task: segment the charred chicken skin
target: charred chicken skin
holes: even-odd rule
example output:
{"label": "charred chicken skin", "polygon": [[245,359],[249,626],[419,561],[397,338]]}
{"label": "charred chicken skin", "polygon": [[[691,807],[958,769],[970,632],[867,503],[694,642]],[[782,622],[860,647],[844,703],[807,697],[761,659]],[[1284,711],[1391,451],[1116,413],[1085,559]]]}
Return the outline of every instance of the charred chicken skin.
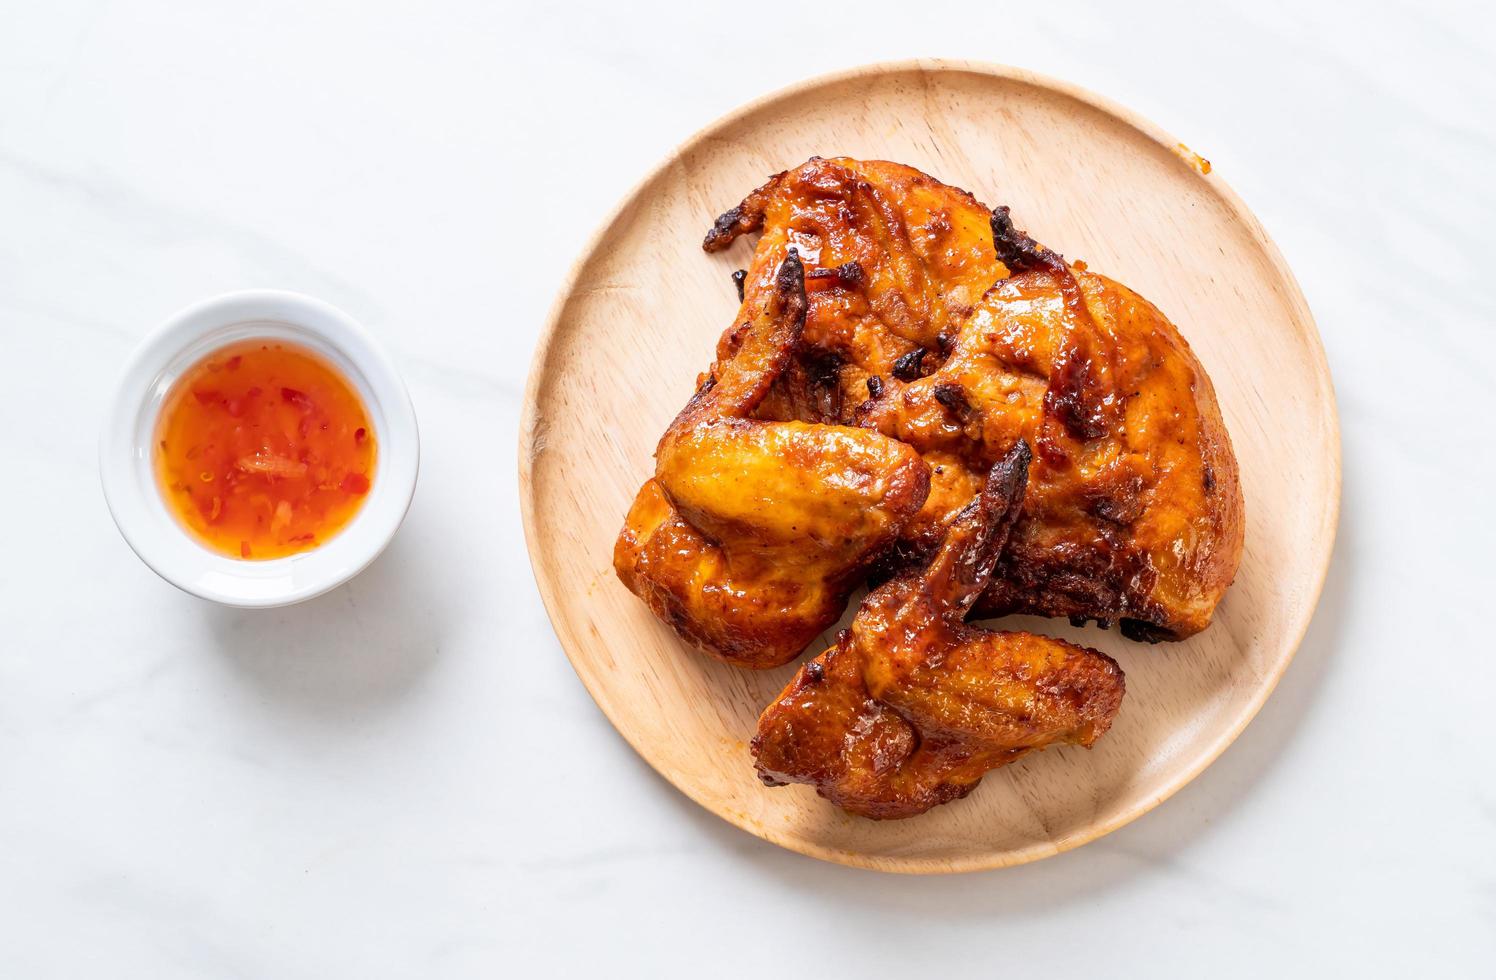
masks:
{"label": "charred chicken skin", "polygon": [[[759,410],[760,416],[853,424],[855,409],[867,395],[867,379],[917,375],[921,358],[941,349],[992,284],[1008,273],[994,251],[989,210],[966,192],[943,184],[913,168],[889,162],[814,158],[798,168],[778,174],[717,220],[702,244],[707,252],[720,252],[745,233],[761,232],[752,263],[740,280],[746,308],[760,303],[759,294],[771,290],[779,260],[791,246],[807,261],[808,311],[801,350]],[[719,343],[719,357],[731,344],[730,332]]]}
{"label": "charred chicken skin", "polygon": [[755,292],[756,302],[694,395],[657,444],[655,476],[640,489],[615,547],[614,566],[622,581],[685,640],[730,663],[757,669],[786,664],[842,615],[850,592],[865,579],[870,564],[894,543],[923,504],[929,488],[929,469],[914,449],[871,428],[754,418],[754,412],[791,359],[803,329],[807,306],[802,262],[791,249],[776,268],[771,289]]}
{"label": "charred chicken skin", "polygon": [[[915,448],[930,468],[931,488],[919,513],[904,525],[889,570],[931,554],[951,520],[977,495],[991,466],[1021,438],[1035,447],[1031,486],[1007,548],[976,608],[979,614],[1027,613],[1115,623],[1134,640],[1180,639],[1206,628],[1240,561],[1244,522],[1237,467],[1209,378],[1183,338],[1162,313],[1130,289],[1065,261],[1015,228],[1005,207],[991,212],[970,195],[903,165],[842,159],[815,159],[776,176],[717,221],[703,246],[717,252],[745,233],[762,231],[752,263],[742,278],[744,309],[755,309],[774,288],[777,266],[791,247],[807,259],[808,306],[802,341],[755,413],[757,418],[853,425],[877,430]],[[729,356],[737,340],[730,330],[719,343],[719,356]]]}
{"label": "charred chicken skin", "polygon": [[1124,694],[1123,672],[1109,657],[1065,642],[1021,632],[992,632],[965,624],[965,617],[985,588],[1018,516],[1028,480],[1029,446],[1020,440],[992,469],[982,490],[952,521],[927,566],[905,571],[869,594],[833,647],[803,666],[781,696],[762,713],[752,747],[760,777],[766,784],[809,783],[830,801],[855,814],[880,819],[912,816],[969,793],[987,772],[1052,743],[1090,745],[1108,729]]}

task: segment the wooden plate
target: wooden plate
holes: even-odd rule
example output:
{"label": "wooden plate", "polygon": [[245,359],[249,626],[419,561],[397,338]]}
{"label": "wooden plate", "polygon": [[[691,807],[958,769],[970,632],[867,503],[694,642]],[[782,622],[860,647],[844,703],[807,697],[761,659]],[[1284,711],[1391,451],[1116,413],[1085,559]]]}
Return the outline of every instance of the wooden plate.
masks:
{"label": "wooden plate", "polygon": [[[520,441],[521,498],[527,540],[539,588],[560,640],[582,681],[615,727],[648,762],[689,797],[735,825],[795,851],[848,864],[901,872],[949,872],[1011,865],[1055,854],[1118,828],[1168,797],[1209,764],[1255,715],[1292,657],[1312,615],[1331,552],[1339,501],[1339,440],[1331,380],[1312,318],[1288,268],[1256,220],[1205,162],[1147,121],[1082,90],[1009,67],[926,61],[878,65],[807,82],[742,108],[683,144],[626,199],[574,268],[534,356]],[[1113,730],[1093,749],[1054,748],[989,775],[969,797],[909,820],[880,823],[844,815],[803,786],[767,789],[755,777],[746,745],[758,714],[788,680],[794,666],[758,674],[721,665],[687,648],[618,582],[610,566],[613,541],[635,491],[652,470],[653,445],[688,396],[737,306],[729,272],[748,263],[749,243],[710,257],[698,245],[711,220],[772,174],[818,153],[905,162],[973,193],[988,205],[1007,204],[1035,238],[1150,297],[1179,326],[1213,377],[1240,463],[1248,516],[1245,555],[1237,578],[1208,631],[1184,643],[1147,647],[1061,621],[1015,618],[1001,621],[1090,644],[1115,657],[1127,671],[1128,695]]]}

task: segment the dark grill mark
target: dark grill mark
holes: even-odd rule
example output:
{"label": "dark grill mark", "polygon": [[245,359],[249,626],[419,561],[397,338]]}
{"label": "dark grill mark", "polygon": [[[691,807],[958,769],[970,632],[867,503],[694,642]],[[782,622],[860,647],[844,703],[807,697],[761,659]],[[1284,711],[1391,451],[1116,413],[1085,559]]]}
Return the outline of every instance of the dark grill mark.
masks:
{"label": "dark grill mark", "polygon": [[893,376],[898,380],[907,382],[918,379],[921,375],[922,362],[926,354],[925,349],[919,348],[904,355],[895,362],[892,371]]}

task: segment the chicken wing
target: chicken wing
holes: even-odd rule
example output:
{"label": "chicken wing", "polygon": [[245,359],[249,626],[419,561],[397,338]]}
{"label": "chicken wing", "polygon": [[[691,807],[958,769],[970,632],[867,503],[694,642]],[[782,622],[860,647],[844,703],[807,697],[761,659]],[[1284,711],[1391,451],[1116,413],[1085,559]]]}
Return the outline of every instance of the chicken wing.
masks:
{"label": "chicken wing", "polygon": [[760,777],[766,784],[809,783],[826,799],[855,814],[880,819],[912,816],[969,793],[986,772],[1056,742],[1091,746],[1109,727],[1124,694],[1123,672],[1109,657],[1065,642],[1021,632],[996,633],[966,625],[963,620],[985,587],[1018,515],[1028,479],[1029,447],[1021,440],[992,470],[981,493],[953,520],[938,550],[924,568],[907,571],[870,593],[833,647],[802,667],[781,696],[762,713],[752,747]]}
{"label": "chicken wing", "polygon": [[1237,468],[1209,377],[1175,327],[1151,304],[1119,283],[1071,265],[1015,228],[1005,207],[991,213],[970,195],[904,166],[880,162],[814,159],[775,177],[718,220],[703,247],[715,252],[743,233],[763,230],[744,283],[745,308],[760,301],[781,255],[791,246],[807,257],[812,291],[800,350],[755,412],[760,419],[797,419],[872,427],[916,448],[931,468],[931,488],[921,512],[907,524],[890,567],[930,555],[950,521],[977,493],[990,466],[1020,437],[1037,447],[1032,492],[978,610],[987,615],[1018,612],[1120,623],[1125,636],[1142,640],[1180,639],[1206,628],[1240,561],[1244,522]]}
{"label": "chicken wing", "polygon": [[792,421],[763,421],[751,416],[791,358],[803,328],[806,308],[803,265],[792,248],[775,274],[774,287],[735,332],[732,347],[715,364],[657,446],[655,476],[639,491],[615,546],[614,565],[621,580],[684,639],[730,663],[757,668],[777,666],[793,658],[843,613],[849,594],[923,504],[929,485],[929,469],[913,449],[872,429]]}

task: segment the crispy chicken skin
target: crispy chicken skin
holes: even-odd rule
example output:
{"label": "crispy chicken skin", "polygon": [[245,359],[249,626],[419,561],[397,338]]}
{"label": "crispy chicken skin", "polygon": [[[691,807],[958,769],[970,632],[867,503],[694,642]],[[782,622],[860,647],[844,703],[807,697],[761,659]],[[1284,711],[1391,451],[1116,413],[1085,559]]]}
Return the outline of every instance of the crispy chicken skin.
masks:
{"label": "crispy chicken skin", "polygon": [[[801,351],[759,410],[761,417],[851,423],[853,410],[867,395],[867,379],[913,368],[926,351],[939,350],[989,287],[1008,272],[994,251],[989,210],[968,193],[942,183],[910,167],[890,162],[813,158],[800,167],[778,174],[718,220],[702,244],[707,252],[721,251],[744,233],[762,231],[753,260],[741,283],[745,308],[752,309],[770,289],[781,257],[793,246],[806,261],[809,306]],[[731,331],[719,343],[719,357],[732,347]]]}
{"label": "crispy chicken skin", "polygon": [[752,747],[760,777],[766,784],[809,783],[826,799],[855,814],[881,819],[913,816],[969,793],[986,772],[1056,742],[1091,746],[1109,727],[1124,694],[1123,672],[1109,657],[1065,642],[1021,632],[995,633],[967,625],[963,619],[983,591],[1019,513],[1028,477],[1029,447],[1020,441],[992,470],[982,491],[953,521],[926,567],[905,571],[869,594],[833,647],[803,666],[778,699],[762,713]]}
{"label": "crispy chicken skin", "polygon": [[802,262],[791,249],[776,270],[773,284],[737,330],[731,350],[717,362],[657,446],[655,476],[640,489],[615,546],[614,566],[623,583],[689,643],[728,662],[755,669],[785,664],[841,616],[851,590],[863,580],[871,563],[893,544],[924,502],[929,486],[929,469],[912,448],[869,428],[752,418],[753,413],[790,360],[804,325],[806,302]]}
{"label": "crispy chicken skin", "polygon": [[[1009,545],[976,609],[986,615],[1020,612],[1120,623],[1125,636],[1149,641],[1184,638],[1205,628],[1240,563],[1244,521],[1237,469],[1210,380],[1181,335],[1160,311],[1123,285],[1068,263],[1015,228],[1006,208],[990,211],[971,196],[901,164],[820,158],[778,175],[717,221],[703,247],[718,251],[742,233],[763,231],[743,284],[745,310],[760,304],[788,247],[806,257],[809,302],[801,345],[755,413],[758,418],[834,423],[875,429],[913,446],[931,468],[931,488],[921,512],[905,527],[888,569],[930,555],[951,519],[977,494],[990,467],[1021,438],[1036,447],[1031,487]],[[719,343],[719,355],[729,354],[738,340],[730,330]]]}

